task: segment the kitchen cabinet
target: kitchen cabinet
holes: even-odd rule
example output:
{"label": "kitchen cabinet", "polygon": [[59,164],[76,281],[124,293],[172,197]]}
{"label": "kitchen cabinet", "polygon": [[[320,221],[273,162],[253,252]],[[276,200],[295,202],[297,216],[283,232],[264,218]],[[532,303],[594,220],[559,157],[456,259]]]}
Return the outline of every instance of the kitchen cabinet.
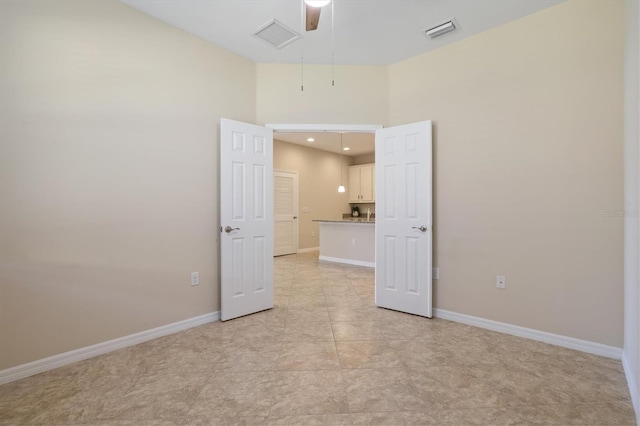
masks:
{"label": "kitchen cabinet", "polygon": [[349,203],[371,203],[375,202],[375,164],[363,164],[363,165],[349,166]]}

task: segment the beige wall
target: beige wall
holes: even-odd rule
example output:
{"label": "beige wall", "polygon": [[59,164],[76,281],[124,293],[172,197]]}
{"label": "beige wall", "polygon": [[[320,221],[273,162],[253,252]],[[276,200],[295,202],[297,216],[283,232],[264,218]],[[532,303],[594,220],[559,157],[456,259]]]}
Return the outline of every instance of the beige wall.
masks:
{"label": "beige wall", "polygon": [[323,65],[304,65],[304,91],[300,91],[300,65],[282,64],[257,64],[257,116],[258,124],[279,123],[314,124],[386,124],[388,117],[387,71],[385,67],[377,66],[336,66],[335,75],[335,86],[331,87],[331,67]]}
{"label": "beige wall", "polygon": [[[340,155],[328,152],[277,140],[277,133],[274,133],[274,169],[297,171],[299,175],[299,223],[299,249],[319,247],[318,223],[311,221],[317,219],[334,219],[341,218],[342,214],[350,211],[347,193],[338,193],[337,189],[340,183]],[[343,156],[342,163],[342,169],[344,182],[348,181],[348,167],[353,161],[349,156]],[[302,212],[303,207],[308,207],[309,212]]]}
{"label": "beige wall", "polygon": [[625,4],[626,32],[625,55],[625,108],[624,112],[625,130],[624,154],[625,222],[625,240],[624,265],[625,293],[624,345],[623,358],[635,411],[637,418],[640,413],[638,394],[640,387],[640,303],[639,292],[640,288],[639,271],[639,218],[637,213],[640,206],[639,200],[640,182],[639,170],[640,124],[639,120],[640,108],[640,8],[638,0],[627,0]]}
{"label": "beige wall", "polygon": [[[614,346],[622,347],[623,295],[622,274],[623,218],[606,216],[606,210],[623,210],[622,175],[622,105],[623,5],[621,1],[570,1],[432,52],[389,67],[390,97],[390,125],[428,119],[434,120],[434,266],[440,267],[440,280],[435,282],[435,307]],[[495,288],[496,275],[506,275],[506,291]]]}
{"label": "beige wall", "polygon": [[[220,116],[255,122],[255,64],[158,21],[116,1],[97,0],[15,1],[0,1],[0,212],[0,301],[0,369],[218,310],[219,304],[217,225],[217,126]],[[190,271],[200,271],[201,286],[190,286]]]}
{"label": "beige wall", "polygon": [[[623,218],[605,217],[605,210],[622,210],[622,106],[623,10],[621,1],[571,1],[391,67],[336,66],[336,87],[330,87],[330,66],[305,66],[305,92],[299,92],[299,65],[255,64],[155,20],[116,1],[98,0],[3,0],[0,9],[0,369],[206,313],[219,309],[217,218],[217,125],[220,116],[257,123],[308,123],[397,124],[426,119],[434,120],[435,265],[441,268],[434,295],[435,307],[622,347],[622,278]],[[308,219],[336,213],[310,207],[320,191],[334,192],[337,182],[328,185],[317,177],[338,168],[336,160],[314,161],[312,197],[299,203],[310,208]],[[277,158],[274,166],[302,172],[299,163]],[[201,286],[189,286],[189,271],[201,272]],[[507,275],[507,290],[495,289],[496,274]],[[301,247],[317,247],[317,241],[305,240],[301,226]],[[338,203],[347,212],[346,198]]]}

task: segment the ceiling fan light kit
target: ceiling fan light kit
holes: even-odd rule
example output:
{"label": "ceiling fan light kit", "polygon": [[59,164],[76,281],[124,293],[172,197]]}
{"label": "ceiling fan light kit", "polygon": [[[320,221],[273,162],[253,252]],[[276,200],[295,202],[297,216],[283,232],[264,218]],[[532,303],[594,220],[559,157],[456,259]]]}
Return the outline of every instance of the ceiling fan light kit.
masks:
{"label": "ceiling fan light kit", "polygon": [[[302,0],[301,4],[303,13],[303,21],[305,30],[308,32],[317,30],[319,23],[322,7],[331,4],[331,62],[332,76],[331,85],[335,87],[335,63],[334,22],[334,4],[329,0]],[[300,90],[304,92],[304,47],[302,47],[301,54],[301,59],[300,63],[301,67],[301,79]]]}
{"label": "ceiling fan light kit", "polygon": [[304,0],[305,4],[312,7],[320,8],[325,6],[329,4],[331,0]]}
{"label": "ceiling fan light kit", "polygon": [[321,11],[323,7],[331,3],[331,0],[303,0],[306,7],[306,31],[313,31],[317,29],[319,22]]}

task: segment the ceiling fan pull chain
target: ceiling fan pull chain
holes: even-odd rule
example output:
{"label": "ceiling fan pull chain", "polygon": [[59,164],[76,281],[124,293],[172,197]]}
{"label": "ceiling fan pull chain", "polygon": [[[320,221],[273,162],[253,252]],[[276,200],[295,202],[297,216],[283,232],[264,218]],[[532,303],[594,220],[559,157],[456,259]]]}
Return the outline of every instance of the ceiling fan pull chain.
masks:
{"label": "ceiling fan pull chain", "polygon": [[332,1],[331,6],[331,15],[332,13],[331,19],[332,23],[331,32],[331,36],[332,62],[332,87],[335,86],[335,53],[334,32],[334,5],[335,1]]}
{"label": "ceiling fan pull chain", "polygon": [[335,86],[335,66],[333,62],[334,62],[333,53],[332,56],[332,86]]}
{"label": "ceiling fan pull chain", "polygon": [[[301,92],[305,91],[304,90],[304,36],[301,42]],[[305,23],[305,4],[304,0],[301,0],[301,31],[304,35]]]}

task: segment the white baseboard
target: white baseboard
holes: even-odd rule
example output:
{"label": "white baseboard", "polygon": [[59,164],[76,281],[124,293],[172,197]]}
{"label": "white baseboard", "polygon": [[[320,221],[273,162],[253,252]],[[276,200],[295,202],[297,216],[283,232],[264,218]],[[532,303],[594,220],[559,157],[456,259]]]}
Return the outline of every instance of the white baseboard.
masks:
{"label": "white baseboard", "polygon": [[298,252],[299,253],[305,253],[319,251],[319,247],[312,247],[310,248],[299,249]]}
{"label": "white baseboard", "polygon": [[359,266],[371,267],[375,267],[375,262],[370,262],[360,261],[348,259],[338,258],[320,255],[318,260],[325,261],[339,263],[354,265]]}
{"label": "white baseboard", "polygon": [[631,401],[636,415],[637,422],[640,426],[640,408],[639,391],[637,385],[637,377],[635,377],[628,360],[628,354],[623,351],[622,358],[622,363],[624,371],[630,394]]}
{"label": "white baseboard", "polygon": [[615,347],[593,342],[527,328],[509,324],[440,309],[434,309],[434,315],[438,318],[449,320],[499,332],[559,346],[614,359],[622,359],[622,348]]}
{"label": "white baseboard", "polygon": [[220,311],[207,314],[162,326],[104,342],[52,356],[25,364],[20,365],[6,369],[0,371],[0,385],[24,378],[73,363],[137,344],[208,323],[220,320]]}

